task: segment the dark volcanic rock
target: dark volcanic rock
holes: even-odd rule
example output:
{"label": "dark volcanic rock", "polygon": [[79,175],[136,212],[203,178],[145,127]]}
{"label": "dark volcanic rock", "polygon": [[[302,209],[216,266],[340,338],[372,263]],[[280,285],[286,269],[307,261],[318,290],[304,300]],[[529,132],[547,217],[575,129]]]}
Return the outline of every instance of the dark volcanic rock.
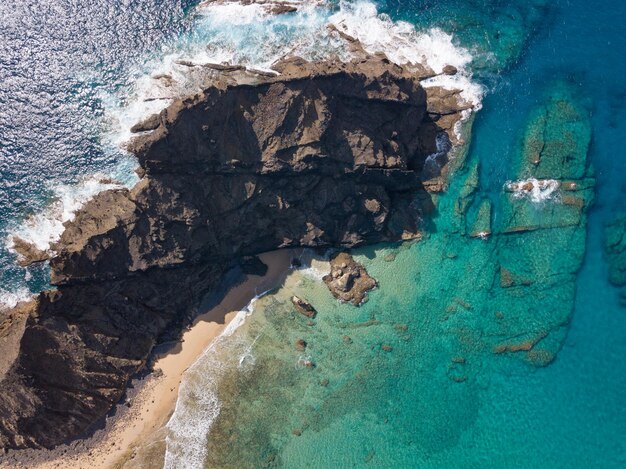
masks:
{"label": "dark volcanic rock", "polygon": [[143,368],[158,338],[179,329],[193,314],[203,297],[216,288],[227,269],[243,257],[282,247],[309,246],[334,246],[348,248],[365,243],[411,238],[419,235],[419,220],[432,208],[421,182],[421,171],[427,156],[436,148],[437,124],[432,121],[433,113],[459,114],[448,97],[439,99],[435,110],[427,111],[427,97],[416,76],[378,56],[347,64],[337,63],[309,64],[297,59],[275,66],[283,75],[274,78],[258,76],[252,84],[233,84],[231,76],[191,98],[178,101],[134,130],[142,130],[130,147],[139,159],[141,180],[132,190],[103,191],[78,212],[53,250],[51,281],[58,289],[44,292],[31,307],[17,356],[3,378],[0,396],[0,445],[5,448],[51,447],[86,432],[119,401],[130,378]]}
{"label": "dark volcanic rock", "polygon": [[132,126],[130,130],[131,133],[136,133],[154,130],[159,127],[160,123],[160,119],[158,114],[153,114],[155,115],[150,116],[144,120]]}
{"label": "dark volcanic rock", "polygon": [[377,286],[376,280],[372,278],[361,264],[356,262],[348,253],[339,253],[331,259],[331,273],[323,277],[323,280],[335,298],[339,299],[345,302],[350,302],[356,306],[359,306],[367,300],[367,292],[373,289]]}
{"label": "dark volcanic rock", "polygon": [[444,65],[442,72],[446,75],[455,75],[458,73],[458,69],[454,66],[450,65],[446,65],[445,67]]}

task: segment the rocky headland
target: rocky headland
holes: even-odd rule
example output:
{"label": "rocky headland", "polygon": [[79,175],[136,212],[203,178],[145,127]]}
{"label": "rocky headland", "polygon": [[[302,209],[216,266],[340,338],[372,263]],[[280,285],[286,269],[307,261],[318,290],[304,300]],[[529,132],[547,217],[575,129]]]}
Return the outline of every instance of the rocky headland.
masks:
{"label": "rocky headland", "polygon": [[[434,207],[431,192],[443,190],[448,159],[441,151],[442,140],[455,142],[454,127],[467,107],[454,92],[434,87],[422,88],[418,72],[392,64],[385,56],[365,56],[348,63],[334,61],[312,64],[296,57],[275,65],[276,76],[232,67],[210,72],[219,75],[202,93],[179,100],[133,128],[137,135],[129,146],[138,159],[141,179],[135,188],[102,192],[85,205],[67,225],[50,258],[52,289],[21,305],[12,335],[19,348],[11,354],[0,387],[0,444],[3,448],[52,447],[89,432],[120,400],[131,378],[144,368],[154,347],[168,335],[175,334],[196,314],[202,299],[219,285],[226,271],[257,254],[279,248],[332,246],[346,249],[365,244],[417,238]],[[428,156],[437,155],[436,171],[424,169]],[[36,251],[34,262],[46,257]]]}

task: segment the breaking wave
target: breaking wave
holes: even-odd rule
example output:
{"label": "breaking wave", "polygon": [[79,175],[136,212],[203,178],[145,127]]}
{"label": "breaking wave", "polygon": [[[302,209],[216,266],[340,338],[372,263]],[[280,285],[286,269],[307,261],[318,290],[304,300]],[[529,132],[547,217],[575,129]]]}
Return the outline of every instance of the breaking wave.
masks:
{"label": "breaking wave", "polygon": [[52,244],[59,239],[64,230],[64,223],[73,220],[75,213],[79,209],[96,194],[105,190],[124,187],[122,184],[105,175],[95,174],[84,178],[76,184],[62,184],[48,188],[52,194],[51,201],[45,210],[26,218],[22,223],[11,230],[7,242],[8,249],[12,249],[14,237],[18,237],[42,251],[50,251]]}
{"label": "breaking wave", "polygon": [[[195,26],[191,33],[180,38],[134,73],[136,79],[124,96],[110,96],[102,98],[108,103],[107,115],[112,128],[111,140],[120,145],[130,141],[132,125],[163,109],[176,98],[196,93],[209,84],[215,75],[201,65],[220,64],[240,65],[257,70],[271,71],[274,63],[290,56],[299,56],[311,61],[328,59],[334,57],[347,62],[353,57],[345,41],[335,31],[339,31],[358,40],[367,53],[383,52],[395,63],[406,66],[419,65],[429,68],[437,75],[422,82],[425,87],[440,86],[444,88],[460,90],[459,98],[476,110],[480,108],[484,90],[480,85],[473,81],[469,66],[473,59],[469,51],[455,44],[452,35],[435,28],[420,32],[408,22],[392,21],[387,15],[379,14],[374,3],[362,0],[355,2],[341,1],[337,4],[323,1],[313,2],[285,2],[263,3],[214,2],[201,4],[195,9]],[[297,12],[274,15],[269,5],[281,4],[298,5]],[[454,66],[459,72],[454,76],[441,74],[446,65]]]}
{"label": "breaking wave", "polygon": [[511,182],[511,180],[505,184],[505,189],[512,193],[513,197],[518,198],[526,198],[532,202],[539,203],[555,198],[559,194],[560,182],[556,180],[550,179],[539,180],[534,178],[529,178],[529,179]]}
{"label": "breaking wave", "polygon": [[33,294],[26,288],[22,287],[14,291],[7,291],[0,287],[0,310],[7,308],[12,308],[16,306],[20,302],[28,300]]}
{"label": "breaking wave", "polygon": [[218,383],[227,370],[233,366],[240,367],[254,365],[254,360],[250,352],[252,344],[242,341],[235,341],[230,338],[239,327],[244,324],[247,317],[253,312],[256,301],[268,293],[267,291],[256,296],[244,309],[240,310],[223,331],[186,371],[180,386],[178,398],[174,412],[168,423],[166,440],[167,448],[164,465],[165,469],[195,468],[202,467],[207,454],[206,439],[212,424],[219,414],[221,407],[217,394]]}

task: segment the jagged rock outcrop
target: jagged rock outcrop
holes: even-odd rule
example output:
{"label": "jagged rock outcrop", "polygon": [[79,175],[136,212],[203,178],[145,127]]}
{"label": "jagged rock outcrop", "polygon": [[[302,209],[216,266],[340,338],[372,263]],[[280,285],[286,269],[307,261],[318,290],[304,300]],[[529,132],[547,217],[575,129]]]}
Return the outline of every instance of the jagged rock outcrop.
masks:
{"label": "jagged rock outcrop", "polygon": [[331,272],[322,278],[335,298],[345,302],[349,302],[357,306],[367,301],[367,293],[378,285],[376,280],[369,275],[363,265],[355,261],[352,256],[347,253],[339,253],[330,260]]}
{"label": "jagged rock outcrop", "polygon": [[18,256],[17,264],[21,266],[28,266],[32,264],[49,260],[50,257],[48,253],[39,249],[35,246],[15,235],[12,239],[12,249],[17,252]]}
{"label": "jagged rock outcrop", "polygon": [[[152,349],[165,332],[179,329],[192,315],[204,296],[217,286],[224,273],[240,258],[282,247],[351,246],[419,236],[420,221],[433,209],[423,187],[422,169],[427,156],[438,149],[435,139],[440,130],[428,110],[427,95],[415,75],[378,55],[347,64],[336,62],[312,64],[296,59],[275,66],[281,76],[247,76],[237,82],[229,74],[198,95],[178,101],[134,130],[141,131],[131,146],[139,161],[141,180],[133,189],[105,191],[86,204],[67,225],[50,262],[55,290],[43,292],[31,307],[18,354],[0,385],[0,445],[5,448],[51,447],[87,431],[119,401],[130,378],[144,366]],[[446,116],[459,114],[463,106],[449,99]]]}
{"label": "jagged rock outcrop", "polygon": [[293,305],[299,313],[308,318],[312,319],[316,317],[317,313],[316,309],[309,303],[302,299],[296,296],[292,296],[291,300]]}

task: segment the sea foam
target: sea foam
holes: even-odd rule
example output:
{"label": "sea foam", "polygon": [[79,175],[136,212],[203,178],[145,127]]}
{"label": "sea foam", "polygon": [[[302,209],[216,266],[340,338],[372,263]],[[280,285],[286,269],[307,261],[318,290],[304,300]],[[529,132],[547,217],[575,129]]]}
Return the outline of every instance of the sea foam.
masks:
{"label": "sea foam", "polygon": [[7,291],[0,287],[0,310],[13,308],[20,302],[29,300],[31,298],[32,294],[27,288],[23,287],[13,291]]}
{"label": "sea foam", "polygon": [[534,178],[528,178],[530,179],[515,181],[508,181],[505,185],[505,189],[512,193],[513,197],[518,198],[526,198],[532,202],[539,203],[553,199],[559,194],[560,183],[558,180],[548,179],[539,180]]}
{"label": "sea foam", "polygon": [[[197,93],[210,84],[211,74],[200,66],[209,63],[230,63],[268,71],[277,61],[290,56],[299,56],[311,61],[328,59],[332,57],[348,62],[352,57],[344,40],[331,30],[331,26],[359,40],[365,51],[370,53],[383,52],[394,62],[401,65],[420,64],[429,68],[439,75],[421,82],[426,87],[438,86],[448,89],[460,89],[459,98],[473,108],[463,113],[464,118],[480,108],[484,89],[473,80],[469,66],[473,58],[468,50],[455,44],[453,36],[437,28],[419,31],[408,22],[392,21],[387,15],[379,14],[374,3],[364,0],[356,2],[340,1],[337,9],[329,2],[288,2],[299,5],[297,12],[273,16],[266,5],[253,3],[249,4],[233,2],[200,4],[195,11],[195,25],[192,31],[166,47],[133,72],[132,86],[124,90],[125,95],[103,97],[111,127],[112,141],[122,146],[131,139],[130,126],[165,108],[176,98]],[[457,67],[458,73],[453,76],[441,74],[446,65]]]}
{"label": "sea foam", "polygon": [[[186,371],[180,385],[178,398],[174,412],[168,423],[166,440],[167,450],[165,456],[164,468],[178,469],[203,467],[207,455],[206,438],[213,423],[219,414],[221,405],[217,395],[218,384],[230,366],[254,366],[254,360],[250,352],[252,344],[230,340],[234,332],[245,323],[246,319],[254,310],[255,303],[269,292],[265,292],[255,296],[245,308],[238,312],[222,332]],[[224,354],[228,354],[229,361],[224,360]]]}
{"label": "sea foam", "polygon": [[[383,52],[393,62],[401,65],[408,64],[420,64],[430,67],[438,76],[423,81],[422,85],[426,87],[440,86],[444,88],[461,90],[461,98],[478,110],[480,107],[484,91],[482,87],[473,81],[468,67],[473,58],[469,51],[453,43],[453,36],[437,28],[432,28],[426,31],[418,31],[410,23],[402,21],[394,22],[386,15],[377,13],[376,6],[372,3],[363,1],[355,3],[342,2],[342,10],[330,17],[330,23],[359,40],[366,51],[370,53]],[[453,76],[441,74],[446,65],[457,67],[458,73]]]}
{"label": "sea foam", "polygon": [[[269,70],[275,62],[289,56],[299,56],[309,60],[323,60],[334,56],[346,62],[352,58],[344,41],[332,32],[332,26],[359,40],[368,53],[382,52],[399,65],[423,64],[439,75],[447,64],[459,70],[455,76],[441,75],[423,81],[423,86],[462,90],[459,98],[472,107],[464,113],[464,119],[481,107],[483,88],[474,82],[469,68],[472,58],[470,52],[455,44],[453,36],[439,29],[418,31],[408,22],[393,22],[388,16],[379,14],[374,3],[368,1],[348,2],[340,1],[338,10],[326,2],[303,3],[297,12],[283,15],[271,15],[266,8],[256,4],[220,3],[201,4],[196,11],[197,23],[192,34],[180,40],[138,74],[131,97],[118,101],[128,104],[108,109],[116,120],[128,127],[118,129],[118,143],[130,138],[129,123],[144,118],[169,104],[173,98],[199,91],[207,84],[207,72],[200,67],[188,66],[215,63],[238,64],[257,69]],[[219,381],[229,367],[254,364],[254,358],[250,353],[250,344],[240,344],[231,336],[253,310],[253,303],[240,312],[224,331],[204,352],[185,375],[180,390],[175,411],[167,426],[165,468],[202,467],[207,455],[207,436],[222,407],[216,393]],[[318,279],[328,273],[318,264],[302,269],[305,275]],[[234,356],[224,357],[225,350]]]}
{"label": "sea foam", "polygon": [[79,209],[96,194],[105,190],[124,187],[121,183],[111,180],[107,175],[97,174],[82,178],[77,184],[61,184],[52,186],[48,189],[52,194],[50,204],[42,211],[28,217],[21,223],[10,230],[7,242],[7,247],[12,250],[14,237],[18,237],[33,245],[38,249],[44,251],[50,251],[52,244],[59,239],[64,230],[64,223],[73,220],[75,213]]}

